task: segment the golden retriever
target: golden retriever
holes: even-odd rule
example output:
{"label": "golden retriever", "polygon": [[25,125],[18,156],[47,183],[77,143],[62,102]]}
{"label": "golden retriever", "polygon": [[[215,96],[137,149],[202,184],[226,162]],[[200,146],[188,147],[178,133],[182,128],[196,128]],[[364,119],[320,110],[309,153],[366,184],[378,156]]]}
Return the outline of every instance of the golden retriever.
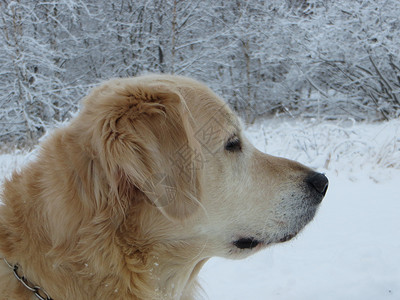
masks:
{"label": "golden retriever", "polygon": [[1,198],[0,217],[0,299],[37,299],[34,292],[30,291],[21,281],[30,287],[37,286],[36,293],[47,299],[192,299],[196,297],[196,278],[202,266],[211,257],[243,258],[269,245],[288,240],[297,234],[313,217],[327,189],[328,181],[326,177],[296,162],[271,156],[257,151],[244,136],[238,119],[222,100],[203,84],[188,78],[169,75],[150,75],[142,77],[110,80],[94,90],[84,99],[81,111],[68,125],[57,130],[43,142],[35,159],[5,182]]}

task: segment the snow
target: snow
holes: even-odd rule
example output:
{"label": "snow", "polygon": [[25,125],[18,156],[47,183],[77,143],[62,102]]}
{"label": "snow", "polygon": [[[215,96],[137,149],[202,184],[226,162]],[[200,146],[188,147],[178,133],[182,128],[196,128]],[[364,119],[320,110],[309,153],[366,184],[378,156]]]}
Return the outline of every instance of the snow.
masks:
{"label": "snow", "polygon": [[[236,261],[213,257],[200,272],[200,281],[209,300],[225,299],[282,300],[322,299],[326,300],[349,299],[353,300],[400,299],[400,196],[397,188],[400,181],[400,120],[371,124],[354,123],[350,120],[338,122],[330,122],[315,120],[305,121],[293,120],[278,121],[274,120],[261,122],[246,128],[247,137],[261,150],[269,153],[294,159],[326,173],[330,181],[328,192],[314,220],[292,241],[268,248],[244,260]],[[17,153],[12,155],[0,155],[0,180],[9,175],[12,170],[32,159],[32,154]]]}

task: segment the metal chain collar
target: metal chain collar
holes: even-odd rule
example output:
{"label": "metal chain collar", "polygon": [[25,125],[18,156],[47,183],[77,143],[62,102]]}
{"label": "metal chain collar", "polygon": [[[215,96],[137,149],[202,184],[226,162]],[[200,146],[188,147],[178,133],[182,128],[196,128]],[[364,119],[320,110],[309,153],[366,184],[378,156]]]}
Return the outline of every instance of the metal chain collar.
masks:
{"label": "metal chain collar", "polygon": [[11,270],[13,270],[14,275],[19,282],[26,288],[30,291],[33,292],[36,297],[40,300],[53,300],[44,289],[38,286],[34,285],[28,280],[23,276],[21,276],[18,272],[19,266],[18,264],[12,265],[4,258],[3,259],[4,261]]}

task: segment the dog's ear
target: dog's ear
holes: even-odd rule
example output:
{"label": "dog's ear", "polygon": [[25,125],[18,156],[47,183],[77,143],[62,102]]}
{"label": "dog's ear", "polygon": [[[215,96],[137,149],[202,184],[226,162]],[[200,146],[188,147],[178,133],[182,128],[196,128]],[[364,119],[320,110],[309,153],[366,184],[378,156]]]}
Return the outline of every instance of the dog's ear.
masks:
{"label": "dog's ear", "polygon": [[108,89],[104,88],[98,94],[94,102],[97,107],[98,121],[98,133],[101,137],[97,146],[99,156],[113,193],[124,207],[128,201],[134,201],[138,191],[144,193],[150,204],[159,208],[162,213],[169,218],[180,219],[187,217],[199,207],[201,171],[203,161],[199,144],[192,129],[190,114],[183,99],[179,92],[171,90],[168,86],[158,85],[137,85],[121,84]]}

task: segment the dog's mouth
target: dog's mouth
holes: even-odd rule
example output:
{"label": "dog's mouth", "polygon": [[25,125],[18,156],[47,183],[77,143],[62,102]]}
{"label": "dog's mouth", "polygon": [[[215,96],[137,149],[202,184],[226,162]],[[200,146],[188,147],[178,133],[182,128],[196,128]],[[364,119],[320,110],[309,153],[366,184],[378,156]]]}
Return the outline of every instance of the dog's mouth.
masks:
{"label": "dog's mouth", "polygon": [[233,245],[239,249],[252,249],[260,245],[269,245],[275,243],[282,243],[290,240],[296,236],[296,232],[291,234],[287,234],[285,235],[281,238],[277,240],[271,241],[263,241],[258,239],[254,237],[251,237],[241,238],[233,242]]}
{"label": "dog's mouth", "polygon": [[240,249],[252,249],[262,243],[261,241],[257,239],[252,237],[247,237],[249,238],[241,238],[233,242],[233,245]]}

